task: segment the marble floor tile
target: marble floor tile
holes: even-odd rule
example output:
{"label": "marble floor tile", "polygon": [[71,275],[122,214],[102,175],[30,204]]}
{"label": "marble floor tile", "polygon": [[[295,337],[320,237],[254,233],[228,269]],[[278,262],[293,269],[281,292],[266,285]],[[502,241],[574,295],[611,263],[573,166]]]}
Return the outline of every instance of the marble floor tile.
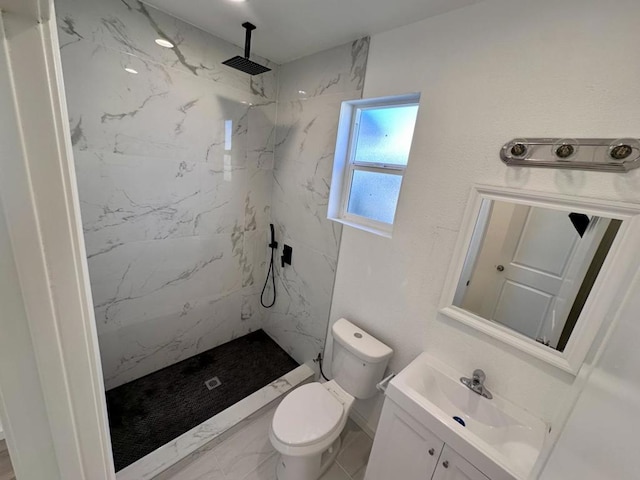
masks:
{"label": "marble floor tile", "polygon": [[275,452],[273,455],[246,476],[243,480],[277,480],[276,475],[276,467],[278,459],[278,456]]}
{"label": "marble floor tile", "polygon": [[[268,437],[269,427],[276,408],[272,408],[230,437],[166,480],[276,480],[276,469],[278,454],[271,445]],[[343,443],[336,461],[319,480],[364,480],[366,465],[373,441],[350,419],[341,436]]]}
{"label": "marble floor tile", "polygon": [[224,474],[220,468],[214,455],[204,455],[176,474],[171,480],[226,480]]}
{"label": "marble floor tile", "polygon": [[351,431],[347,442],[346,441],[338,455],[337,461],[340,465],[350,476],[354,475],[367,464],[373,441],[363,431],[358,429],[360,431]]}
{"label": "marble floor tile", "polygon": [[351,478],[345,471],[338,463],[334,463],[324,475],[322,476],[320,480],[350,480]]}
{"label": "marble floor tile", "polygon": [[366,471],[366,465],[363,467],[351,477],[354,480],[364,480]]}
{"label": "marble floor tile", "polygon": [[275,452],[268,438],[268,431],[276,409],[272,409],[214,449],[213,453],[226,477],[226,480],[241,480],[272,456]]}

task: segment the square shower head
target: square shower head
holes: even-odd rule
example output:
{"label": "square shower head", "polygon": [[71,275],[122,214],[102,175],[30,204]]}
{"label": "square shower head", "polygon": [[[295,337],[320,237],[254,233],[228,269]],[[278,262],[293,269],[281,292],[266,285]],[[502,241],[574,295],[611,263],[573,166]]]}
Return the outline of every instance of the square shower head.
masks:
{"label": "square shower head", "polygon": [[264,73],[269,71],[272,69],[259,64],[252,61],[247,58],[240,56],[236,56],[221,63],[226,65],[252,75],[256,75]]}

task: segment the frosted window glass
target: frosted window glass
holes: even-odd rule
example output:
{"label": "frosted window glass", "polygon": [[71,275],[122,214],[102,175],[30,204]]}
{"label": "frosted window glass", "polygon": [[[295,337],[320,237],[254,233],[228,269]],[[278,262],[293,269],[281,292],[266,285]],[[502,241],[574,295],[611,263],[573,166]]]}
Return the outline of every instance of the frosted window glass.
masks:
{"label": "frosted window glass", "polygon": [[418,108],[417,104],[409,106],[400,106],[364,109],[360,110],[360,120],[355,149],[354,163],[364,162],[406,166],[408,159]]}
{"label": "frosted window glass", "polygon": [[372,172],[360,170],[354,170],[347,212],[353,214],[358,215],[389,224],[393,223],[397,203],[402,179],[401,175]]}

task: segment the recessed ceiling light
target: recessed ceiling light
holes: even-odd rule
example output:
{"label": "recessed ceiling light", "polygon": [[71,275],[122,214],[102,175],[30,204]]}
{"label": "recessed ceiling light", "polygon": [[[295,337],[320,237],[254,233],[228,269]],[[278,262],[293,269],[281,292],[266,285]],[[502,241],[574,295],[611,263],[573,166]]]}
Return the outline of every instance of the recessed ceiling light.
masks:
{"label": "recessed ceiling light", "polygon": [[300,90],[297,92],[301,95],[306,95],[307,92],[303,90]]}
{"label": "recessed ceiling light", "polygon": [[229,0],[232,2],[237,3],[241,3],[247,1],[245,0]]}
{"label": "recessed ceiling light", "polygon": [[162,38],[159,38],[155,40],[155,43],[165,48],[173,48],[174,46],[174,44],[167,40]]}
{"label": "recessed ceiling light", "polygon": [[129,67],[125,67],[124,70],[129,73],[134,74],[138,74],[138,71],[134,69]]}

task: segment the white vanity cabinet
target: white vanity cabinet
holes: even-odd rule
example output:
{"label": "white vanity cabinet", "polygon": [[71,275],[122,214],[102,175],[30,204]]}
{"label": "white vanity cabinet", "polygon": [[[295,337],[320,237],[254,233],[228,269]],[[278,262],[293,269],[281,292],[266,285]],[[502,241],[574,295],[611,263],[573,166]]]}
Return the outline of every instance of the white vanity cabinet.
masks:
{"label": "white vanity cabinet", "polygon": [[376,433],[366,473],[365,480],[490,480],[431,432],[393,402],[386,399]]}
{"label": "white vanity cabinet", "polygon": [[490,480],[486,476],[447,445],[445,445],[438,462],[438,465],[431,479],[434,480]]}

